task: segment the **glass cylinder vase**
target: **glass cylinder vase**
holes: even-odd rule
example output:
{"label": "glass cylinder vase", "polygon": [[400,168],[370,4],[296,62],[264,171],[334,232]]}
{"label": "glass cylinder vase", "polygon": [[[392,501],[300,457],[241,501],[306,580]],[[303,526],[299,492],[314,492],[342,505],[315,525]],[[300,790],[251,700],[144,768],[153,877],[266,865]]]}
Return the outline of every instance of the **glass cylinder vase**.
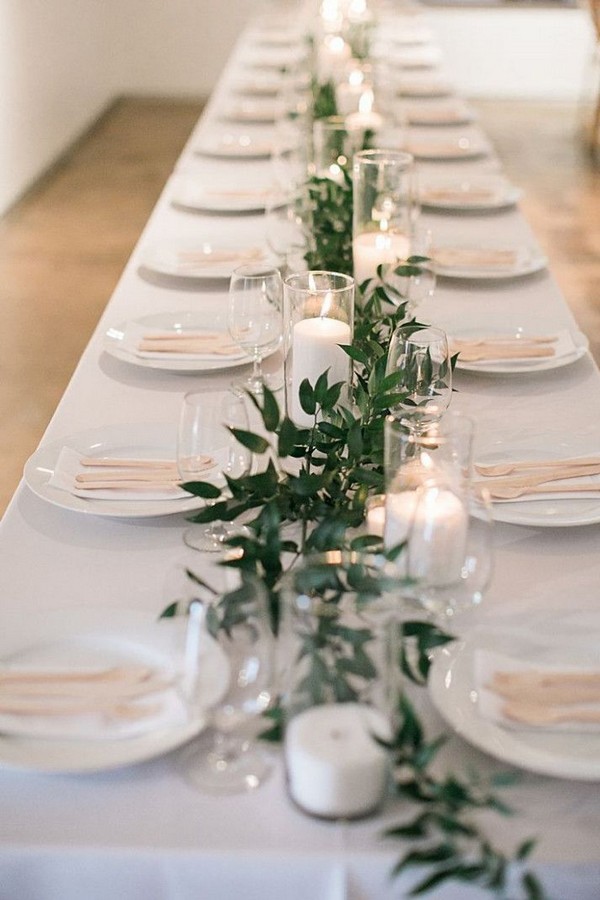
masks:
{"label": "glass cylinder vase", "polygon": [[381,558],[361,554],[332,551],[322,556],[309,558],[290,574],[284,592],[285,603],[280,639],[285,734],[284,751],[288,792],[293,802],[309,815],[331,819],[365,817],[379,809],[389,784],[390,758],[382,742],[391,740],[398,722],[400,683],[399,649],[401,630],[396,574],[390,575]]}
{"label": "glass cylinder vase", "polygon": [[353,161],[353,255],[355,280],[359,284],[376,276],[378,266],[385,264],[397,264],[411,255],[411,234],[414,217],[415,189],[414,184],[414,161],[410,154],[398,151],[378,150],[364,150],[355,154]]}
{"label": "glass cylinder vase", "polygon": [[354,280],[349,276],[339,273],[324,271],[308,271],[288,276],[284,282],[284,302],[285,318],[287,323],[285,368],[286,406],[288,415],[297,425],[308,427],[314,424],[315,414],[302,409],[301,396],[301,385],[306,380],[312,387],[326,371],[329,385],[343,381],[347,388],[351,375],[351,360],[341,346],[352,344],[354,308]]}

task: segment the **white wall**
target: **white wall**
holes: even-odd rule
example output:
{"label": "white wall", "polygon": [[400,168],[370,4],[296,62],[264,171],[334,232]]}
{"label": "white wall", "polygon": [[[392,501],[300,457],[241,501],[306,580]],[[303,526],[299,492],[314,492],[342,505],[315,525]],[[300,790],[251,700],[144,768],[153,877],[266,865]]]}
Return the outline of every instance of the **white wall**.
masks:
{"label": "white wall", "polygon": [[469,96],[523,97],[545,99],[578,100],[587,78],[594,45],[594,37],[590,17],[585,9],[571,8],[556,9],[546,8],[492,8],[450,9],[434,8],[428,13],[439,42],[449,63],[447,67],[460,91]]}
{"label": "white wall", "polygon": [[258,5],[255,0],[158,0],[120,0],[113,20],[112,39],[112,56],[119,79],[119,92],[125,93],[169,95],[178,94],[208,95],[229,55],[238,36]]}
{"label": "white wall", "polygon": [[[56,159],[114,97],[126,93],[200,95],[209,93],[244,23],[259,6],[259,0],[0,0],[0,214]],[[435,9],[428,11],[460,90],[467,95],[578,99],[591,51],[591,29],[584,9]]]}
{"label": "white wall", "polygon": [[108,34],[103,3],[93,0],[0,0],[0,211],[6,208],[94,119],[107,103],[113,91],[104,58]]}

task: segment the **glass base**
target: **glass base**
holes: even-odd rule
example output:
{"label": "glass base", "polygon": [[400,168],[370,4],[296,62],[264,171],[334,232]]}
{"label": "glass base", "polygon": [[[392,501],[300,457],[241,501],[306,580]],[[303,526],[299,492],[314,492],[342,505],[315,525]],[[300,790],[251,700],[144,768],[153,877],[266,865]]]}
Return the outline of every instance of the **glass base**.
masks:
{"label": "glass base", "polygon": [[180,764],[186,780],[194,787],[207,793],[224,794],[235,794],[247,792],[258,788],[270,774],[272,767],[272,761],[260,747],[244,739],[223,736],[218,734],[207,744],[201,740],[195,741],[184,749],[180,756]]}
{"label": "glass base", "polygon": [[184,532],[183,537],[184,543],[192,549],[204,552],[216,552],[221,553],[228,548],[223,544],[229,538],[247,533],[247,530],[242,526],[225,522],[221,522],[216,526],[203,527],[199,525],[190,527]]}
{"label": "glass base", "polygon": [[239,396],[243,396],[248,393],[260,398],[263,396],[263,389],[265,385],[270,391],[276,392],[283,387],[283,379],[281,375],[264,373],[256,378],[252,376],[232,383],[231,388],[234,393]]}

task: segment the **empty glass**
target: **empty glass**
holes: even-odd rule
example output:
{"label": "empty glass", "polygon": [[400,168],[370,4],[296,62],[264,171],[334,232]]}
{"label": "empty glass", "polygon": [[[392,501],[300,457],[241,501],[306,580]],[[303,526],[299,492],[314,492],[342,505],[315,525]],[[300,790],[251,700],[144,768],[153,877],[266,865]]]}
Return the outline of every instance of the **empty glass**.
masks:
{"label": "empty glass", "polygon": [[241,266],[234,270],[231,278],[229,292],[228,327],[232,338],[238,344],[253,358],[253,371],[247,380],[236,382],[235,389],[248,391],[256,395],[262,395],[265,378],[262,369],[262,360],[276,351],[281,346],[283,329],[282,308],[282,280],[278,268],[255,264]]}
{"label": "empty glass", "polygon": [[[229,429],[233,428],[248,429],[248,418],[244,400],[228,391],[206,390],[189,393],[184,396],[180,414],[177,447],[177,460],[180,477],[183,482],[208,481],[219,487],[225,486],[225,475],[236,478],[248,472],[251,464],[251,453],[234,438]],[[214,522],[207,525],[195,525],[184,532],[184,541],[191,548],[207,552],[222,552],[224,540],[239,531],[239,527],[225,522]]]}
{"label": "empty glass", "polygon": [[271,760],[247,732],[251,722],[268,708],[271,702],[275,679],[274,642],[266,588],[253,576],[245,572],[236,586],[214,594],[212,600],[198,601],[191,606],[185,653],[187,699],[193,709],[195,703],[206,706],[204,686],[206,680],[202,654],[197,655],[197,649],[202,647],[201,636],[208,632],[216,645],[224,672],[223,684],[219,695],[209,712],[210,731],[186,747],[180,759],[187,781],[201,790],[217,793],[236,793],[257,788],[271,770]]}
{"label": "empty glass", "polygon": [[449,405],[452,394],[452,371],[447,336],[441,329],[432,326],[416,325],[401,325],[393,334],[389,348],[386,374],[399,373],[399,380],[393,391],[404,396],[392,410],[396,413],[400,410],[418,407],[434,416],[443,414]]}

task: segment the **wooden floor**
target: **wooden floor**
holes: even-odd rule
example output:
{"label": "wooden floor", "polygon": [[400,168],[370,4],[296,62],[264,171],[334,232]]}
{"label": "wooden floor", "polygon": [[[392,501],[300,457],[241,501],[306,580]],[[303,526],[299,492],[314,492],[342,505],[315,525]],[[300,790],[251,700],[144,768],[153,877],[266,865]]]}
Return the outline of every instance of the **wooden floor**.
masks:
{"label": "wooden floor", "polygon": [[[37,445],[183,145],[200,112],[202,103],[126,100],[117,104],[44,180],[0,222],[0,512],[4,510],[21,476],[23,463]],[[589,335],[595,357],[600,363],[600,169],[594,167],[581,139],[578,110],[562,104],[502,103],[488,101],[476,104],[483,125],[499,153],[509,176],[525,190],[521,208],[551,261],[551,267],[583,330]]]}

